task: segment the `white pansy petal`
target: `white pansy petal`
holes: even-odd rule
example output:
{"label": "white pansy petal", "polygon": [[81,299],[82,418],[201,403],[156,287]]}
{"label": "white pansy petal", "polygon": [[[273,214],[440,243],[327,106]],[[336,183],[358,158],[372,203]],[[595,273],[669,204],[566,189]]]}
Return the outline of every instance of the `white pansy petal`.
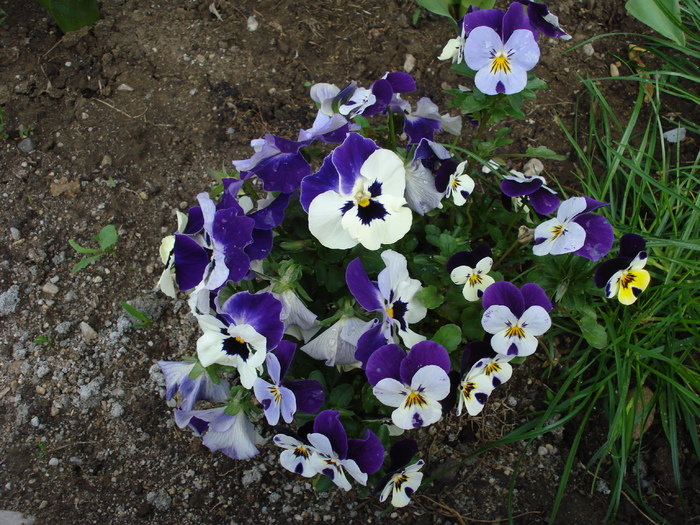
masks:
{"label": "white pansy petal", "polygon": [[534,305],[525,310],[519,321],[520,324],[526,332],[535,336],[539,336],[545,333],[551,326],[551,319],[547,311],[542,306]]}
{"label": "white pansy petal", "polygon": [[401,406],[406,398],[408,389],[401,383],[395,379],[391,378],[384,378],[377,383],[373,388],[373,392],[377,399],[385,405],[393,407],[397,407]]}
{"label": "white pansy petal", "polygon": [[484,330],[489,333],[494,334],[504,330],[509,326],[516,324],[518,320],[508,307],[504,305],[492,305],[483,314],[481,323]]}
{"label": "white pansy petal", "polygon": [[557,219],[561,222],[568,222],[576,216],[584,212],[587,206],[587,203],[585,197],[574,197],[562,202],[559,207],[557,213]]}
{"label": "white pansy petal", "polygon": [[454,284],[459,285],[465,284],[474,271],[473,269],[468,266],[458,266],[451,271],[450,277]]}
{"label": "white pansy petal", "polygon": [[203,367],[207,367],[215,363],[219,363],[229,366],[233,366],[234,362],[231,355],[230,357],[223,349],[224,340],[228,337],[220,333],[212,332],[205,332],[197,341],[197,355],[200,362]]}
{"label": "white pansy petal", "polygon": [[411,388],[414,390],[422,389],[421,390],[425,396],[438,401],[443,399],[449,394],[450,388],[450,382],[449,377],[442,368],[436,365],[427,365],[419,369],[414,375],[411,382]]}
{"label": "white pansy petal", "polygon": [[429,425],[439,421],[442,415],[442,406],[438,402],[431,399],[425,399],[423,403],[410,405],[406,402],[392,413],[392,422],[400,428],[407,430]]}
{"label": "white pansy petal", "polygon": [[[349,234],[343,226],[342,221],[343,216],[342,207],[351,199],[342,196],[332,191],[328,191],[319,195],[313,200],[309,206],[309,230],[324,246],[334,249],[347,249],[353,247],[359,242]],[[346,213],[353,213],[354,209]]]}
{"label": "white pansy petal", "polygon": [[397,154],[389,150],[381,149],[372,153],[363,164],[360,169],[360,174],[372,184],[377,181],[382,184],[381,191],[383,195],[404,196],[406,176],[403,161]]}
{"label": "white pansy petal", "polygon": [[471,70],[478,71],[490,65],[492,56],[494,52],[502,48],[503,44],[501,38],[496,31],[489,27],[485,26],[479,26],[472,30],[466,40],[464,48],[470,51],[464,55],[465,61]]}

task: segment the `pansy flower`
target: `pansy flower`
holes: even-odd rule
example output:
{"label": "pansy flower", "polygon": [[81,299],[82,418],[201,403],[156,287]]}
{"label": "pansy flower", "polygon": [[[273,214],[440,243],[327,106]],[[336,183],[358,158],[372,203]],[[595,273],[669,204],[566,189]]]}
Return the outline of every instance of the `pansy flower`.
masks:
{"label": "pansy flower", "polygon": [[374,321],[365,321],[353,316],[342,315],[340,319],[305,345],[300,348],[314,359],[325,360],[325,364],[329,366],[342,365],[354,365],[358,363],[355,355],[360,337],[375,325]]}
{"label": "pansy flower", "polygon": [[499,354],[507,356],[527,356],[534,353],[538,344],[537,337],[545,333],[551,325],[551,320],[548,313],[552,308],[552,304],[541,287],[533,283],[527,283],[520,289],[511,283],[504,281],[500,281],[493,284],[486,289],[482,298],[482,304],[485,310],[481,323],[486,332],[492,334],[491,347]]}
{"label": "pansy flower", "polygon": [[439,191],[436,187],[436,178],[439,173],[453,171],[456,164],[451,155],[444,146],[424,138],[414,149],[412,161],[406,165],[406,185],[405,196],[408,207],[417,213],[422,215],[436,208],[441,208],[445,191]]}
{"label": "pansy flower", "polygon": [[647,254],[645,250],[646,242],[642,237],[636,234],[629,233],[623,235],[620,240],[620,256],[604,262],[597,268],[594,278],[596,286],[600,288],[605,288],[605,293],[607,298],[617,297],[620,302],[625,305],[633,304],[641,293],[647,288],[650,282],[650,274],[644,269],[647,259]]}
{"label": "pansy flower", "polygon": [[384,503],[391,495],[391,503],[393,507],[399,508],[407,506],[412,496],[421,484],[424,475],[420,471],[424,464],[423,460],[410,464],[419,449],[414,439],[407,438],[396,441],[389,450],[390,463],[387,469],[387,473],[381,478],[373,492],[375,493],[381,490],[380,501]]}
{"label": "pansy flower", "polygon": [[553,38],[562,38],[562,40],[570,40],[571,36],[566,33],[559,25],[558,17],[550,13],[546,4],[541,3],[530,0],[516,0],[527,7],[527,15],[529,20],[533,27],[548,37]]}
{"label": "pansy flower", "polygon": [[374,394],[383,404],[396,408],[392,413],[392,421],[398,428],[411,429],[429,425],[438,421],[442,415],[442,407],[440,403],[450,392],[450,360],[447,351],[440,344],[430,341],[422,341],[413,346],[408,354],[397,345],[391,344],[379,348],[369,357],[366,368],[367,381],[372,385]]}
{"label": "pansy flower", "polygon": [[480,341],[472,341],[463,349],[461,360],[461,380],[458,390],[459,395],[457,411],[458,417],[465,408],[471,416],[477,415],[483,408],[487,399],[495,387],[507,381],[512,375],[512,368],[509,362],[514,357],[495,353],[488,342]]}
{"label": "pansy flower", "polygon": [[310,141],[297,142],[270,134],[266,134],[263,139],[255,139],[250,143],[254,150],[254,155],[248,159],[231,162],[241,174],[241,178],[245,179],[255,174],[263,183],[263,188],[267,191],[278,191],[284,193],[291,193],[298,189],[302,179],[311,173],[311,167],[300,149],[309,145]]}
{"label": "pansy flower", "polygon": [[280,455],[280,464],[287,470],[306,477],[312,477],[320,473],[311,465],[311,458],[317,452],[309,443],[303,440],[292,432],[286,429],[279,429],[282,431],[273,437],[274,444],[284,450]]}
{"label": "pansy flower", "polygon": [[455,254],[447,261],[447,269],[453,282],[458,285],[463,285],[463,295],[466,300],[473,302],[479,300],[482,296],[487,287],[494,283],[494,279],[488,274],[493,264],[492,253],[490,247],[484,243],[480,243],[475,247],[473,251],[463,251]]}
{"label": "pansy flower", "polygon": [[348,439],[346,432],[339,418],[339,412],[334,410],[324,410],[316,416],[313,425],[313,431],[306,436],[314,451],[310,459],[311,467],[320,473],[327,476],[339,487],[347,491],[352,487],[347,477],[346,473],[362,485],[366,484],[368,476],[378,471],[382,466],[384,454],[384,448],[379,439],[371,430],[367,430],[363,439]]}
{"label": "pansy flower", "polygon": [[557,216],[537,226],[534,233],[535,246],[533,248],[533,254],[540,256],[549,254],[556,255],[567,253],[574,253],[593,261],[597,261],[610,251],[614,239],[613,228],[603,216],[588,213],[609,204],[594,200],[588,197],[583,196],[571,198],[561,203],[557,212]]}
{"label": "pansy flower", "polygon": [[[403,255],[392,250],[386,250],[380,255],[386,266],[379,274],[376,282],[370,281],[359,258],[350,262],[346,271],[346,281],[351,292],[361,306],[369,312],[381,312],[382,318],[381,323],[371,329],[382,334],[386,341],[393,341],[399,336],[408,347],[426,338],[410,330],[409,325],[423,319],[427,313],[427,309],[415,296],[422,288],[420,281],[410,278],[407,267],[407,260]],[[357,359],[365,363],[368,356],[358,344]]]}
{"label": "pansy flower", "polygon": [[175,421],[179,428],[191,427],[197,435],[204,434],[203,443],[213,452],[220,451],[233,459],[249,459],[258,454],[257,446],[265,441],[255,430],[242,409],[235,415],[227,414],[225,406],[204,410],[189,410],[175,409]]}
{"label": "pansy flower", "polygon": [[374,142],[353,133],[325,159],[322,166],[318,172],[305,178],[302,184],[300,200],[304,210],[308,212],[309,230],[326,248],[347,249],[359,244],[370,250],[376,250],[383,244],[391,244],[401,239],[411,228],[412,212],[406,205],[404,195],[406,180],[404,165],[400,157],[391,151],[378,148]]}
{"label": "pansy flower", "polygon": [[499,10],[490,10],[478,11],[465,15],[464,20],[465,27],[470,26],[464,47],[464,59],[469,68],[476,71],[475,84],[483,93],[489,95],[518,93],[524,89],[527,83],[527,72],[537,64],[540,54],[536,39],[536,35],[521,6],[513,3],[505,14]]}
{"label": "pansy flower", "polygon": [[166,385],[166,400],[170,401],[178,390],[183,398],[179,408],[183,410],[192,410],[198,400],[204,400],[214,403],[223,403],[229,398],[230,384],[222,379],[219,384],[215,384],[207,373],[203,373],[190,380],[189,375],[197,363],[184,361],[177,362],[165,361],[157,361],[159,366],[163,373]]}
{"label": "pansy flower", "polygon": [[533,209],[538,213],[543,215],[547,215],[554,212],[559,205],[560,200],[556,195],[555,191],[546,186],[545,178],[539,175],[528,173],[522,173],[512,169],[509,174],[504,175],[504,179],[501,183],[501,191],[509,197],[520,197],[527,196]]}
{"label": "pansy flower", "polygon": [[281,340],[284,332],[284,325],[280,318],[282,304],[269,293],[251,294],[247,292],[239,292],[230,297],[221,307],[218,316],[198,315],[197,319],[204,333],[197,341],[197,355],[202,366],[207,367],[213,364],[236,367],[240,375],[241,384],[246,388],[252,388],[268,352],[275,348]]}
{"label": "pansy flower", "polygon": [[457,165],[453,172],[441,171],[436,174],[436,179],[435,184],[438,191],[444,192],[447,198],[452,198],[455,205],[460,206],[465,204],[469,196],[473,192],[475,185],[474,180],[465,172],[468,165],[468,160]]}
{"label": "pansy flower", "polygon": [[405,115],[404,122],[404,131],[408,137],[410,144],[417,144],[423,139],[434,140],[435,133],[444,131],[456,136],[460,136],[462,120],[461,116],[440,115],[438,106],[427,97],[424,97],[418,100],[415,111],[410,112]]}

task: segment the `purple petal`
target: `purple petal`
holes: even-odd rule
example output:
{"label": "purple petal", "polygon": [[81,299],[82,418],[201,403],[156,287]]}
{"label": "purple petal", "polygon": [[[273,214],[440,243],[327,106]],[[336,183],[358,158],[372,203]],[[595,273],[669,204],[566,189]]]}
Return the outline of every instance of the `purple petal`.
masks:
{"label": "purple petal", "polygon": [[367,311],[382,311],[384,307],[381,295],[376,285],[370,281],[359,258],[356,258],[348,264],[346,271],[346,282],[349,289],[360,305]]}
{"label": "purple petal", "polygon": [[313,432],[325,435],[329,440],[333,449],[338,455],[340,459],[347,459],[348,443],[347,434],[339,418],[339,412],[334,410],[324,410],[317,415],[313,424]]}
{"label": "purple petal", "polygon": [[492,251],[490,247],[484,243],[480,243],[471,251],[465,251],[454,254],[448,261],[446,265],[448,273],[460,266],[467,266],[474,269],[480,261],[487,257],[492,257]]}
{"label": "purple petal", "polygon": [[466,374],[473,366],[477,362],[481,359],[487,357],[492,357],[496,355],[490,344],[484,341],[472,341],[466,345],[462,352],[460,363],[460,378]]}
{"label": "purple petal", "polygon": [[441,131],[441,122],[438,120],[416,116],[408,115],[404,120],[404,132],[409,136],[409,144],[418,144],[422,139],[433,141],[435,133]]}
{"label": "purple petal", "polygon": [[249,260],[261,260],[265,259],[272,249],[273,241],[273,234],[272,230],[268,230],[254,229],[252,233],[252,241],[244,250]]}
{"label": "purple petal", "polygon": [[451,367],[449,355],[444,347],[437,343],[432,341],[426,340],[418,343],[413,346],[406,357],[400,365],[401,381],[405,384],[410,385],[413,377],[418,370],[424,366],[433,365],[441,367],[448,375]]}
{"label": "purple petal", "polygon": [[548,215],[554,212],[558,207],[560,203],[560,199],[553,193],[544,187],[541,188],[530,195],[529,196],[530,202],[536,213],[543,215]]}
{"label": "purple petal", "polygon": [[542,179],[536,179],[526,182],[519,182],[514,180],[504,179],[501,183],[501,191],[506,195],[510,197],[517,197],[531,194],[537,191],[543,184]]}
{"label": "purple petal", "polygon": [[620,270],[627,268],[632,261],[632,257],[616,257],[600,264],[596,270],[594,277],[594,280],[596,287],[601,288],[605,287],[612,276]]}
{"label": "purple petal", "polygon": [[289,341],[283,340],[279,344],[274,351],[274,354],[278,361],[280,366],[279,381],[283,380],[287,373],[293,359],[296,349],[296,344]]}
{"label": "purple petal", "polygon": [[378,322],[360,337],[357,343],[357,348],[355,352],[355,359],[362,363],[362,369],[366,368],[367,363],[371,355],[379,348],[387,344],[388,342],[384,334],[383,328],[383,324]]}
{"label": "purple petal", "polygon": [[515,30],[522,29],[529,30],[533,35],[536,42],[538,38],[538,33],[533,27],[522,6],[516,3],[512,3],[503,17],[502,32],[501,36],[505,43],[510,37]]}
{"label": "purple petal", "polygon": [[378,437],[371,430],[367,430],[363,439],[349,439],[347,457],[355,461],[361,471],[369,475],[373,474],[379,470],[382,466],[384,461],[384,448]]}
{"label": "purple petal", "polygon": [[340,181],[338,172],[333,163],[333,158],[332,154],[325,158],[319,171],[304,178],[301,184],[301,190],[300,201],[303,209],[308,213],[309,207],[312,201],[319,195],[328,191],[333,191],[338,192],[340,188]]}
{"label": "purple petal", "polygon": [[199,232],[203,229],[204,225],[204,221],[201,206],[196,206],[189,209],[188,214],[188,218],[186,226],[184,231],[179,233],[190,235],[195,234]]}
{"label": "purple petal", "polygon": [[360,169],[369,156],[379,148],[372,140],[363,138],[362,136],[356,133],[352,133],[347,138],[342,145],[337,147],[331,155],[333,163],[340,177],[340,193],[345,194],[351,194],[355,181],[360,175]]}
{"label": "purple petal", "polygon": [[384,78],[390,83],[394,93],[407,93],[415,91],[417,89],[416,82],[410,74],[402,72],[392,72],[386,74]]}
{"label": "purple petal", "polygon": [[583,196],[585,200],[586,206],[584,210],[580,213],[586,213],[605,206],[609,206],[610,204],[593,199],[586,196]]}
{"label": "purple petal", "polygon": [[416,440],[409,438],[405,438],[397,441],[392,445],[389,451],[390,460],[390,464],[387,468],[388,473],[396,471],[405,467],[418,452],[418,446]]}
{"label": "purple petal", "polygon": [[276,227],[281,223],[284,218],[284,212],[290,200],[291,194],[281,193],[266,207],[260,210],[254,212],[249,215],[255,222],[255,229],[271,229]]}
{"label": "purple petal", "polygon": [[561,29],[558,22],[558,18],[551,14],[548,9],[547,5],[529,0],[517,0],[522,4],[527,5],[527,15],[531,23],[535,28],[546,36],[552,38],[562,38],[566,40],[572,38],[566,32]]}
{"label": "purple petal", "polygon": [[505,13],[499,9],[488,9],[486,10],[482,10],[474,11],[465,15],[462,22],[462,26],[465,36],[468,36],[473,29],[480,26],[488,26],[501,35],[503,19]]}
{"label": "purple petal", "polygon": [[206,250],[189,236],[177,234],[175,238],[173,253],[174,253],[174,265],[177,284],[180,290],[188,290],[193,288],[199,284],[202,280],[206,269],[210,262],[210,255]]}
{"label": "purple petal", "polygon": [[310,414],[314,413],[321,409],[325,401],[325,395],[321,383],[315,380],[297,380],[284,382],[284,386],[293,392],[295,396],[298,410]]}
{"label": "purple petal", "polygon": [[406,358],[406,352],[395,344],[390,344],[381,347],[374,351],[367,360],[365,371],[368,381],[373,387],[381,380],[389,377],[401,382],[400,371],[401,362]]}
{"label": "purple petal", "polygon": [[376,102],[362,111],[363,116],[368,117],[379,113],[385,110],[393,95],[393,90],[390,83],[384,79],[380,79],[374,83],[371,87],[372,94],[376,97]]}
{"label": "purple petal", "polygon": [[552,310],[552,304],[545,292],[539,285],[532,283],[527,283],[521,287],[521,291],[524,301],[524,308],[526,309],[534,305],[540,306],[548,312]]}
{"label": "purple petal", "polygon": [[255,168],[254,173],[263,181],[263,188],[267,191],[278,191],[284,193],[291,193],[299,188],[302,179],[311,173],[311,167],[303,155],[299,153],[280,154],[261,161]]}
{"label": "purple petal", "polygon": [[237,325],[244,324],[249,324],[261,335],[267,338],[267,350],[272,350],[278,345],[282,338],[284,330],[284,324],[280,319],[282,308],[281,302],[268,292],[253,294],[246,292],[239,292],[228,299],[221,307],[222,312],[230,317]]}
{"label": "purple petal", "polygon": [[620,255],[625,257],[634,258],[640,252],[645,250],[646,246],[646,241],[639,235],[632,233],[626,233],[620,239]]}
{"label": "purple petal", "polygon": [[487,287],[482,298],[482,305],[485,311],[492,305],[502,305],[507,306],[514,315],[519,318],[525,310],[523,295],[517,287],[511,283],[506,281],[500,281],[494,283]]}
{"label": "purple petal", "polygon": [[608,254],[614,241],[614,234],[612,226],[603,216],[585,213],[574,218],[573,222],[577,223],[583,227],[586,231],[584,246],[574,253],[593,261],[596,261]]}

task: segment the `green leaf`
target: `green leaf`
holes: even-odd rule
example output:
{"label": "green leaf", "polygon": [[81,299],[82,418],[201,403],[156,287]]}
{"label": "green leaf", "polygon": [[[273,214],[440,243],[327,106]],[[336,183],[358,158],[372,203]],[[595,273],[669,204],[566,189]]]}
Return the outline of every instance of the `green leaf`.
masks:
{"label": "green leaf", "polygon": [[321,493],[325,492],[331,489],[334,485],[332,480],[327,476],[320,473],[313,481],[313,485],[317,493]]}
{"label": "green leaf", "polygon": [[606,347],[608,342],[607,332],[606,332],[605,328],[596,322],[595,318],[586,316],[579,322],[583,337],[593,347],[597,349],[602,349]]}
{"label": "green leaf", "polygon": [[680,45],[685,46],[685,36],[681,28],[679,0],[628,0],[625,6],[628,12],[640,21],[653,29],[662,35]]}
{"label": "green leaf", "polygon": [[76,273],[90,264],[99,258],[101,254],[97,254],[90,257],[84,257],[72,268],[72,273]]}
{"label": "green leaf", "polygon": [[450,0],[417,0],[417,4],[422,7],[438,15],[443,16],[450,18],[454,20],[454,18],[450,8],[455,3]]}
{"label": "green leaf", "polygon": [[540,146],[536,147],[529,146],[524,154],[527,156],[559,161],[566,160],[566,156],[560,155],[544,146]]}
{"label": "green leaf", "polygon": [[352,399],[354,394],[354,390],[351,385],[346,383],[342,383],[333,389],[330,395],[329,400],[331,407],[336,408],[346,408],[350,403]]}
{"label": "green leaf", "polygon": [[70,238],[69,242],[70,246],[74,248],[78,253],[85,254],[102,254],[104,250],[100,249],[93,249],[85,248],[78,244],[77,242]]}
{"label": "green leaf", "polygon": [[99,233],[96,237],[96,239],[99,243],[102,250],[104,251],[108,249],[114,245],[118,239],[118,234],[114,225],[108,225],[103,227]]}
{"label": "green leaf", "polygon": [[441,327],[435,334],[432,339],[435,342],[443,346],[450,353],[456,350],[461,343],[462,337],[462,333],[459,327],[453,324],[448,324]]}
{"label": "green leaf", "polygon": [[[6,20],[7,16],[5,11],[1,8],[0,9],[0,24],[1,24]],[[1,129],[0,129],[1,132],[3,130]]]}
{"label": "green leaf", "polygon": [[121,301],[120,304],[127,313],[142,322],[139,324],[131,325],[134,327],[141,327],[146,326],[152,323],[148,316],[141,312],[131,305],[125,302]]}
{"label": "green leaf", "polygon": [[65,33],[79,29],[85,26],[91,25],[100,18],[99,8],[97,0],[36,0],[45,8],[46,8],[61,30]]}
{"label": "green leaf", "polygon": [[428,286],[417,292],[415,296],[426,308],[430,309],[434,309],[440,306],[444,301],[444,296],[439,293],[438,289],[434,286]]}

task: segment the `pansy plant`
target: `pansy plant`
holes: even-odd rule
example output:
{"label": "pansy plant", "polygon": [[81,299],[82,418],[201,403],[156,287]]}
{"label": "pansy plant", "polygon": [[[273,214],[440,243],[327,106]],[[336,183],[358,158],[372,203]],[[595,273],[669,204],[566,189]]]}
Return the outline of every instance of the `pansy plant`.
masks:
{"label": "pansy plant", "polygon": [[595,273],[595,283],[597,287],[605,289],[605,294],[608,299],[616,297],[623,305],[630,305],[636,302],[637,298],[648,286],[650,282],[650,276],[648,271],[644,269],[647,261],[646,242],[642,237],[636,234],[629,233],[622,236],[620,240],[620,255],[600,264]]}
{"label": "pansy plant", "polygon": [[468,301],[473,302],[478,301],[489,286],[494,283],[494,279],[488,274],[493,264],[492,253],[490,248],[485,243],[480,243],[471,251],[458,252],[449,259],[447,263],[447,271],[450,272],[450,278],[455,284],[463,286],[462,290],[464,298]]}

